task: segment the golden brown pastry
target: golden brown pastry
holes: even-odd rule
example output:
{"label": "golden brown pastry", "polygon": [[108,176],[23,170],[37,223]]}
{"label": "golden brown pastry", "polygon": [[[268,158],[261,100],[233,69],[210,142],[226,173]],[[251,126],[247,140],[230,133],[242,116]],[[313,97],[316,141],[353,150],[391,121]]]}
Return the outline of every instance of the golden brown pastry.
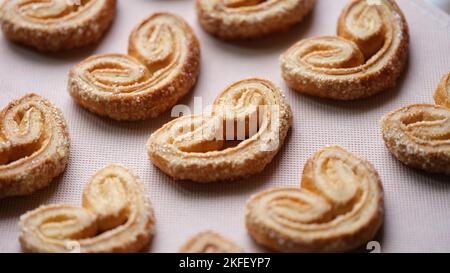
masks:
{"label": "golden brown pastry", "polygon": [[450,72],[444,76],[441,81],[436,91],[434,96],[435,102],[436,104],[450,109]]}
{"label": "golden brown pastry", "polygon": [[22,216],[20,222],[20,242],[24,250],[28,252],[70,252],[74,250],[85,253],[112,252],[138,252],[148,245],[153,238],[155,221],[152,207],[145,192],[142,181],[128,168],[119,164],[109,164],[96,172],[90,179],[83,191],[82,208],[70,205],[53,205],[43,206]]}
{"label": "golden brown pastry", "polygon": [[1,8],[0,15],[1,24],[4,35],[11,40],[36,48],[43,51],[55,51],[79,47],[94,43],[100,39],[106,31],[111,23],[115,14],[116,0],[81,0],[77,5],[75,0],[32,0],[6,0]]}
{"label": "golden brown pastry", "polygon": [[129,39],[129,55],[115,54],[108,54],[93,56],[77,65],[69,73],[69,91],[74,100],[83,107],[96,114],[109,117],[118,120],[141,120],[154,117],[171,108],[182,97],[191,90],[196,81],[199,70],[200,60],[200,53],[199,42],[189,26],[181,17],[168,13],[155,13],[140,23],[132,32]]}
{"label": "golden brown pastry", "polygon": [[255,241],[273,250],[285,252],[341,252],[355,249],[371,240],[376,234],[382,224],[384,215],[383,194],[382,185],[378,174],[371,164],[338,146],[330,146],[321,150],[308,160],[305,166],[303,174],[301,188],[285,188],[271,189],[253,196],[247,203],[245,212],[246,224],[249,233]]}
{"label": "golden brown pastry", "polygon": [[256,78],[249,78],[233,83],[220,93],[214,102],[212,114],[184,116],[176,119],[168,123],[151,135],[147,144],[148,153],[151,161],[165,173],[176,179],[183,180],[190,180],[203,183],[236,179],[252,175],[261,172],[272,159],[282,146],[286,135],[292,123],[292,113],[282,91],[269,81]]}
{"label": "golden brown pastry", "polygon": [[11,196],[28,195],[47,186],[53,179],[65,170],[69,156],[69,137],[67,127],[61,111],[45,98],[35,94],[28,94],[11,102],[0,113],[0,199]]}
{"label": "golden brown pastry", "polygon": [[214,232],[210,231],[206,231],[198,234],[190,239],[186,244],[181,247],[180,252],[183,253],[239,253],[244,252],[232,242],[218,234]]}
{"label": "golden brown pastry", "polygon": [[196,7],[198,18],[202,27],[210,33],[222,39],[236,39],[253,38],[258,37],[285,29],[301,21],[311,11],[315,4],[315,0],[196,0]]}
{"label": "golden brown pastry", "polygon": [[383,117],[381,121],[382,134],[388,149],[398,160],[409,166],[433,173],[443,173],[450,174],[450,110],[443,107],[429,104],[414,104],[396,110]]}
{"label": "golden brown pastry", "polygon": [[338,36],[325,36],[312,38],[300,41],[293,46],[281,56],[281,63],[282,75],[289,87],[298,92],[315,96],[339,100],[350,100],[368,97],[395,86],[397,80],[404,68],[407,59],[409,38],[408,27],[403,13],[393,0],[381,0],[377,1],[363,0],[353,0],[343,11],[338,22]]}

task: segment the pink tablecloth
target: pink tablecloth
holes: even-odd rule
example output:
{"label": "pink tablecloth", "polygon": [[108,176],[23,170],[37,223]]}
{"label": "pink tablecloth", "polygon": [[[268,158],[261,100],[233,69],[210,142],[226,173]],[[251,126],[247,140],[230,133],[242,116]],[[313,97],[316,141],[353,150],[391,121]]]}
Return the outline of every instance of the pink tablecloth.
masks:
{"label": "pink tablecloth", "polygon": [[[289,90],[281,79],[278,58],[281,53],[299,39],[319,35],[335,33],[337,17],[347,0],[319,0],[314,12],[305,22],[288,32],[257,41],[230,43],[220,41],[206,34],[199,26],[196,19],[193,0],[119,0],[117,17],[110,31],[98,46],[52,55],[45,55],[11,43],[0,36],[0,102],[1,108],[11,100],[31,91],[44,95],[62,109],[69,125],[71,136],[71,157],[67,171],[48,188],[31,196],[0,201],[0,252],[17,252],[21,250],[17,238],[17,223],[20,215],[41,205],[61,202],[79,204],[83,187],[90,175],[97,169],[110,162],[120,162],[132,167],[143,180],[154,205],[157,219],[157,235],[150,250],[154,252],[174,252],[193,234],[206,229],[213,229],[233,240],[247,251],[265,251],[254,243],[246,233],[243,216],[243,207],[249,196],[265,189],[278,186],[296,186],[305,160],[315,151],[328,144],[339,144],[366,158],[376,166],[382,178],[386,194],[386,220],[383,231],[379,238],[382,250],[386,252],[433,251],[450,251],[450,177],[430,175],[407,168],[393,158],[385,148],[381,138],[378,122],[382,115],[395,108],[414,102],[432,102],[432,95],[441,76],[450,69],[450,17],[422,0],[398,0],[408,20],[411,34],[410,59],[408,67],[397,88],[366,100],[344,103],[327,101],[304,96]],[[193,27],[201,42],[202,50],[202,69],[198,85],[181,103],[193,105],[195,95],[201,97],[204,104],[210,104],[222,88],[233,81],[249,76],[265,77],[280,85],[286,92],[295,116],[294,126],[283,149],[263,173],[250,179],[233,183],[198,185],[187,182],[173,182],[149,162],[144,145],[150,134],[170,119],[169,113],[153,120],[135,123],[120,123],[94,116],[75,105],[66,91],[67,73],[71,66],[95,53],[126,52],[128,35],[139,20],[154,12],[164,10],[174,12],[184,17]]]}

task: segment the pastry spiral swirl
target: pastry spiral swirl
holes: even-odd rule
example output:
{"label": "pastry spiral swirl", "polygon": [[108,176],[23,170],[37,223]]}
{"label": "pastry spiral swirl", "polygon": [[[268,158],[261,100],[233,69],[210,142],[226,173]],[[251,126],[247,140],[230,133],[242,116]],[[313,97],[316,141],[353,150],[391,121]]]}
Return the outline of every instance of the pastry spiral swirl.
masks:
{"label": "pastry spiral swirl", "polygon": [[436,91],[434,96],[435,102],[436,104],[447,108],[450,109],[450,72],[444,76],[441,81]]}
{"label": "pastry spiral swirl", "polygon": [[11,196],[28,195],[47,186],[53,179],[65,170],[69,155],[69,138],[66,124],[62,113],[50,102],[37,94],[28,94],[11,102],[0,114],[0,199]]}
{"label": "pastry spiral swirl", "polygon": [[192,88],[195,83],[199,71],[200,57],[200,50],[198,40],[187,23],[181,18],[175,15],[167,13],[156,13],[141,22],[132,32],[129,39],[129,55],[113,54],[108,54],[93,56],[77,65],[69,73],[69,91],[74,100],[83,107],[96,114],[118,120],[141,120],[154,117],[169,109]]}
{"label": "pastry spiral swirl", "polygon": [[86,253],[111,252],[138,252],[153,239],[155,221],[151,205],[145,193],[142,181],[128,168],[119,164],[109,164],[96,172],[86,185],[83,194],[83,204],[82,208],[70,205],[55,205],[43,206],[22,216],[20,222],[20,241],[24,250],[31,252],[69,252],[74,250]]}
{"label": "pastry spiral swirl", "polygon": [[199,233],[199,234],[193,237],[184,245],[180,249],[180,253],[239,253],[244,252],[232,242],[218,234],[214,232],[210,231]]}
{"label": "pastry spiral swirl", "polygon": [[38,49],[44,51],[55,51],[74,48],[84,46],[98,41],[105,32],[111,23],[115,14],[116,0],[81,0],[78,5],[75,0],[72,1],[68,0],[6,0],[1,9],[1,21],[2,29],[6,37],[12,40]]}
{"label": "pastry spiral swirl", "polygon": [[283,188],[267,190],[252,197],[246,205],[246,226],[251,236],[259,243],[276,251],[291,252],[339,252],[352,250],[371,240],[376,234],[383,222],[384,210],[382,185],[377,172],[366,160],[359,158],[338,146],[331,146],[319,151],[307,162],[303,173],[301,189],[295,188]]}
{"label": "pastry spiral swirl", "polygon": [[[211,182],[237,179],[261,172],[272,159],[281,147],[292,122],[292,113],[282,91],[269,81],[256,78],[249,78],[234,83],[227,87],[216,99],[213,105],[212,115],[193,115],[180,117],[168,123],[151,135],[147,144],[148,153],[151,161],[164,172],[175,179],[199,182]],[[242,141],[235,146],[230,146],[236,141]]]}
{"label": "pastry spiral swirl", "polygon": [[443,173],[450,174],[450,109],[429,104],[413,104],[396,110],[383,117],[381,121],[382,134],[387,147],[392,154],[400,161],[409,166],[433,173]]}
{"label": "pastry spiral swirl", "polygon": [[254,38],[285,29],[301,21],[311,11],[315,4],[315,0],[196,0],[197,15],[201,25],[206,31],[222,39],[233,39]]}
{"label": "pastry spiral swirl", "polygon": [[341,100],[350,100],[368,97],[394,86],[405,66],[408,50],[409,37],[407,24],[401,10],[393,0],[381,0],[377,1],[361,0],[353,0],[342,12],[338,24],[338,36],[325,36],[312,38],[300,41],[285,52],[281,57],[281,64],[282,74],[289,87],[298,92],[320,97]]}

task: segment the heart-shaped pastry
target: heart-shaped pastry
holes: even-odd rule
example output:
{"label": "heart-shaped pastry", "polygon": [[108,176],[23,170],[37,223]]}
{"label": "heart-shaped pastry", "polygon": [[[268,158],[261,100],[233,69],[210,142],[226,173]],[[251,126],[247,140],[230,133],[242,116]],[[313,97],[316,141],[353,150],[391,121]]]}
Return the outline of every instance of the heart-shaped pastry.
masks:
{"label": "heart-shaped pastry", "polygon": [[273,250],[287,252],[339,252],[353,250],[373,239],[383,222],[384,210],[382,185],[378,174],[371,164],[338,146],[330,146],[319,151],[306,163],[303,173],[301,188],[283,188],[271,189],[255,195],[248,202],[245,210],[246,224],[249,234],[259,243]]}
{"label": "heart-shaped pastry", "polygon": [[445,75],[444,76],[439,84],[434,96],[435,102],[436,104],[447,108],[450,109],[450,72]]}
{"label": "heart-shaped pastry", "polygon": [[261,172],[272,159],[282,146],[287,133],[292,123],[292,111],[286,100],[282,91],[269,81],[256,78],[250,78],[233,83],[220,93],[214,102],[212,114],[194,115],[180,117],[168,123],[151,135],[147,144],[148,153],[151,161],[164,172],[175,179],[184,180],[190,180],[203,183],[241,178]]}
{"label": "heart-shaped pastry", "polygon": [[382,118],[381,122],[382,134],[387,147],[392,154],[400,161],[409,166],[433,173],[443,173],[450,174],[450,109],[429,104],[413,104],[393,111]]}
{"label": "heart-shaped pastry", "polygon": [[23,215],[20,221],[20,242],[24,250],[30,252],[80,252],[87,253],[110,252],[137,252],[147,246],[154,236],[154,227],[155,221],[152,207],[145,192],[143,184],[139,177],[126,167],[119,164],[109,164],[96,172],[90,179],[84,189],[82,207],[78,207],[71,205],[50,205],[41,207]]}
{"label": "heart-shaped pastry", "polygon": [[244,252],[232,242],[218,234],[214,232],[210,231],[206,231],[201,233],[200,233],[188,240],[185,245],[182,246],[180,250],[181,253],[239,253]]}
{"label": "heart-shaped pastry", "polygon": [[316,0],[196,0],[196,7],[198,18],[201,25],[206,31],[222,39],[242,39],[259,37],[271,33],[286,29],[291,26],[302,21],[305,16],[311,11],[315,4]]}
{"label": "heart-shaped pastry", "polygon": [[44,51],[55,51],[80,47],[96,42],[102,37],[110,25],[114,17],[116,6],[116,0],[6,0],[1,7],[0,18],[2,30],[6,37],[12,40],[38,49]]}
{"label": "heart-shaped pastry", "polygon": [[404,69],[407,57],[409,40],[408,27],[403,13],[393,0],[354,0],[343,10],[338,23],[338,36],[323,36],[303,40],[295,44],[281,56],[281,63],[282,75],[289,87],[298,92],[320,97],[341,100],[350,100],[368,97],[394,86],[401,73]]}
{"label": "heart-shaped pastry", "polygon": [[68,89],[71,96],[81,106],[96,114],[118,120],[141,120],[155,117],[171,108],[182,97],[191,90],[196,81],[199,72],[200,58],[199,42],[189,25],[181,17],[168,13],[155,13],[140,23],[132,32],[129,39],[129,55],[115,54],[106,54],[93,56],[77,65],[70,71]]}
{"label": "heart-shaped pastry", "polygon": [[28,94],[18,99],[13,101],[0,112],[0,199],[11,196],[28,195],[47,186],[53,179],[65,170],[69,156],[69,136],[65,120],[60,110],[45,98],[35,94]]}

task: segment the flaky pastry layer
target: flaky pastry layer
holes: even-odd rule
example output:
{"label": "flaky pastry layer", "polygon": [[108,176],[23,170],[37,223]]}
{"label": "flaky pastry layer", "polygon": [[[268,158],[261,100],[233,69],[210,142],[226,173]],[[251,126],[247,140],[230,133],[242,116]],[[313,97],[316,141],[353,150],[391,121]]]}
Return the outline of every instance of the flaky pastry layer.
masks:
{"label": "flaky pastry layer", "polygon": [[220,93],[214,102],[212,114],[194,115],[180,117],[168,123],[151,135],[147,143],[147,150],[151,161],[166,174],[178,180],[189,180],[203,183],[219,181],[234,180],[261,172],[277,153],[282,146],[287,133],[292,123],[292,111],[282,91],[271,82],[263,79],[249,78],[233,83]]}
{"label": "flaky pastry layer", "polygon": [[23,249],[28,252],[75,252],[88,253],[111,252],[137,252],[148,246],[154,235],[154,227],[155,221],[152,207],[145,192],[143,183],[133,171],[120,164],[109,164],[96,172],[90,179],[84,189],[82,207],[78,207],[70,205],[53,205],[43,206],[27,213],[22,216],[19,224],[20,232],[19,239]]}
{"label": "flaky pastry layer", "polygon": [[432,173],[443,173],[450,174],[450,109],[429,104],[413,104],[393,111],[382,118],[381,123],[382,134],[387,147],[395,157],[406,165]]}
{"label": "flaky pastry layer", "polygon": [[271,189],[255,195],[248,202],[245,209],[246,226],[249,233],[256,242],[273,250],[285,252],[340,252],[352,250],[371,240],[376,234],[382,224],[384,215],[383,194],[382,185],[378,174],[371,164],[338,146],[330,146],[319,151],[307,161],[303,173],[301,188],[283,188]]}
{"label": "flaky pastry layer", "polygon": [[0,199],[11,196],[29,195],[47,186],[57,176],[65,170],[69,156],[69,136],[65,120],[60,110],[45,98],[31,93],[9,103],[0,113]]}
{"label": "flaky pastry layer", "polygon": [[302,40],[294,45],[281,56],[281,63],[282,75],[289,87],[298,92],[319,97],[340,100],[350,100],[368,97],[395,86],[396,82],[405,66],[408,52],[409,36],[407,23],[402,12],[394,0],[381,0],[377,1],[363,0],[352,0],[350,4],[344,9],[338,21],[337,36],[323,36]]}
{"label": "flaky pastry layer", "polygon": [[61,0],[44,1],[40,0],[6,0],[1,8],[0,15],[1,27],[6,37],[13,41],[21,43],[35,48],[42,51],[55,51],[80,47],[97,42],[103,35],[111,24],[115,13],[116,5],[116,0],[88,0],[80,1],[79,6],[75,1]]}
{"label": "flaky pastry layer", "polygon": [[201,25],[206,31],[222,39],[237,39],[254,38],[262,36],[285,29],[297,23],[301,22],[306,15],[311,11],[315,4],[315,0],[196,0],[196,7],[198,18]]}
{"label": "flaky pastry layer", "polygon": [[436,104],[444,107],[450,109],[450,72],[443,76],[443,77],[441,81],[438,86],[434,95],[434,99]]}
{"label": "flaky pastry layer", "polygon": [[140,23],[132,32],[129,39],[128,55],[116,54],[107,54],[92,56],[74,67],[69,74],[68,90],[73,99],[81,106],[96,114],[118,120],[142,120],[155,117],[171,108],[182,97],[191,90],[195,83],[199,72],[200,60],[200,49],[198,40],[190,27],[181,17],[168,13],[155,13]]}
{"label": "flaky pastry layer", "polygon": [[242,253],[243,251],[234,243],[225,238],[219,234],[212,231],[206,231],[198,234],[188,240],[180,249],[179,253]]}

